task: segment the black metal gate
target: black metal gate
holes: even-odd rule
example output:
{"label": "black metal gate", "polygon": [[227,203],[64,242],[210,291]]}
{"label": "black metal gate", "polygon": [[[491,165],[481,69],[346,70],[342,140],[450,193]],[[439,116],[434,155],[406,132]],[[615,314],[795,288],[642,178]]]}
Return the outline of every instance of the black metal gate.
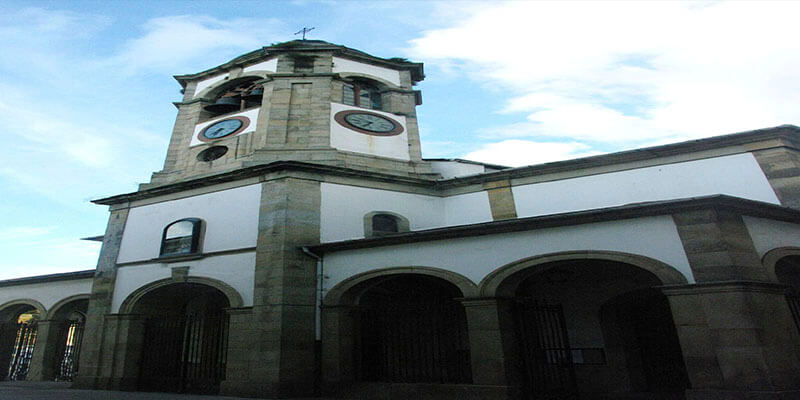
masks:
{"label": "black metal gate", "polygon": [[800,331],[800,297],[793,289],[786,293],[786,298],[797,329]]}
{"label": "black metal gate", "polygon": [[139,386],[140,390],[149,391],[179,392],[201,394],[214,394],[218,392],[220,383],[225,377],[228,319],[225,313],[208,315],[192,314],[181,317],[167,318],[150,318],[145,322],[144,346],[141,364]]}
{"label": "black metal gate", "polygon": [[59,339],[55,370],[55,381],[72,381],[75,374],[78,370],[78,365],[80,350],[84,328],[84,323],[81,321],[65,321],[59,328]]}
{"label": "black metal gate", "polygon": [[548,305],[542,302],[525,299],[517,302],[514,310],[515,324],[524,364],[526,396],[530,399],[578,399],[578,394],[571,351],[569,344],[562,307],[558,305]]}
{"label": "black metal gate", "polygon": [[471,368],[465,316],[463,308],[460,303],[452,301],[445,303],[411,304],[407,303],[387,303],[366,307],[361,310],[361,380],[368,381],[415,383],[421,382],[442,383],[471,383]]}
{"label": "black metal gate", "polygon": [[33,354],[37,333],[37,323],[34,321],[29,323],[21,323],[17,324],[16,334],[11,354],[7,375],[9,380],[25,380],[30,366],[30,362]]}

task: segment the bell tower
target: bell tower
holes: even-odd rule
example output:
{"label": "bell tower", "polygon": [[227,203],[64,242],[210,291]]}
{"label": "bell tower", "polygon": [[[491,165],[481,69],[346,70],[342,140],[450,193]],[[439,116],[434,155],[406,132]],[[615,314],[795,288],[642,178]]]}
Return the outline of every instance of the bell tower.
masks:
{"label": "bell tower", "polygon": [[155,173],[145,188],[276,161],[298,161],[403,175],[432,174],[430,166],[421,159],[420,142],[415,107],[421,104],[421,94],[413,86],[424,78],[423,65],[397,58],[385,59],[369,55],[360,51],[318,40],[296,40],[265,47],[236,58],[224,64],[199,73],[175,76],[183,87],[184,99],[176,104],[178,112],[163,170]]}

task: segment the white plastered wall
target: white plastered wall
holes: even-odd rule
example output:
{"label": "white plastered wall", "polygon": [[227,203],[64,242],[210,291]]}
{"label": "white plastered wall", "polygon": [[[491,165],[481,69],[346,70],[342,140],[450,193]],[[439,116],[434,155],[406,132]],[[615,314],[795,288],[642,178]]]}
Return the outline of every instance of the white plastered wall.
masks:
{"label": "white plastered wall", "polygon": [[370,75],[387,81],[397,86],[400,86],[400,75],[399,71],[372,65],[337,57],[333,57],[333,64],[332,73],[352,73]]}
{"label": "white plastered wall", "polygon": [[[406,117],[376,110],[372,110],[336,103],[331,103],[330,127],[331,125],[330,140],[331,146],[340,150],[349,151],[398,159],[406,161],[410,160],[408,148],[408,137],[406,123]],[[403,132],[397,135],[389,136],[378,136],[361,133],[345,127],[336,122],[334,117],[337,113],[346,110],[356,110],[380,114],[399,122],[403,128]]]}
{"label": "white plastered wall", "polygon": [[778,199],[752,154],[747,153],[720,157],[630,170],[512,187],[518,216],[525,217],[607,207],[639,202],[654,201],[722,194],[778,204]]}
{"label": "white plastered wall", "polygon": [[441,174],[443,179],[447,179],[455,177],[471,175],[477,174],[485,172],[485,166],[478,164],[465,163],[454,161],[429,161],[430,164],[433,171]]}
{"label": "white plastered wall", "polygon": [[170,264],[158,263],[122,267],[118,269],[115,287],[112,302],[112,313],[118,313],[122,302],[135,290],[150,283],[171,277],[172,267],[189,267],[188,276],[194,276],[215,279],[221,281],[234,288],[243,298],[244,306],[253,306],[253,288],[255,264],[255,251],[242,253],[215,256],[202,259]]}
{"label": "white plastered wall", "polygon": [[90,295],[93,278],[26,284],[15,286],[9,286],[0,288],[0,304],[4,304],[10,301],[25,299],[29,299],[36,300],[44,306],[47,312],[51,311],[53,306],[60,301],[69,297],[77,295]]}
{"label": "white plastered wall", "polygon": [[793,247],[800,248],[800,225],[792,223],[747,216],[743,216],[743,220],[749,232],[757,252],[761,258],[768,252],[773,249],[781,247]]}
{"label": "white plastered wall", "polygon": [[446,198],[327,183],[321,183],[321,241],[326,242],[362,238],[364,237],[364,217],[367,213],[375,211],[390,211],[401,215],[408,219],[410,230],[417,230],[456,225],[487,222],[492,220],[488,194],[484,191],[454,196]]}
{"label": "white plastered wall", "polygon": [[248,66],[243,69],[244,74],[255,72],[257,71],[274,72],[277,70],[277,58],[274,58],[255,64]]}
{"label": "white plastered wall", "polygon": [[170,223],[180,219],[194,217],[205,221],[205,234],[203,239],[202,252],[209,252],[247,248],[256,246],[261,186],[256,184],[247,186],[132,208],[128,216],[117,261],[119,263],[148,260],[159,256],[160,244],[164,228]]}
{"label": "white plastered wall", "polygon": [[194,94],[195,92],[195,97],[203,93],[202,92],[206,89],[212,86],[221,81],[225,80],[229,75],[227,72],[222,74],[216,75],[198,82]]}
{"label": "white plastered wall", "polygon": [[247,117],[250,121],[248,126],[240,132],[234,135],[227,136],[224,138],[228,138],[247,134],[255,131],[257,126],[258,116],[261,109],[260,107],[240,112],[241,113],[230,114],[198,124],[195,127],[193,135],[191,139],[190,146],[191,147],[204,144],[209,144],[214,142],[204,142],[199,139],[199,134],[205,127],[222,120],[238,116]]}
{"label": "white plastered wall", "polygon": [[409,244],[339,251],[325,254],[324,263],[324,289],[328,290],[349,277],[369,271],[397,267],[421,266],[438,268],[456,272],[465,276],[477,284],[490,273],[500,267],[515,261],[534,256],[562,252],[588,250],[612,251],[646,256],[668,264],[683,274],[690,283],[695,282],[674,222],[669,215],[634,219],[543,229],[532,231],[467,237]]}

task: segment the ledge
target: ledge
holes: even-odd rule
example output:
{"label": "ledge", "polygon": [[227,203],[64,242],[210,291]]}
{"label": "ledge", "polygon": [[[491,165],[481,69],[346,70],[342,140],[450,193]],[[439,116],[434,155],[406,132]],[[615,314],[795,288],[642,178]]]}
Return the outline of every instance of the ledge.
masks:
{"label": "ledge", "polygon": [[0,287],[22,285],[40,283],[44,283],[60,281],[85,279],[94,277],[95,270],[94,269],[88,270],[73,272],[44,275],[11,279],[0,281]]}
{"label": "ledge", "polygon": [[327,243],[308,247],[315,253],[385,246],[492,234],[524,231],[563,226],[567,226],[670,214],[705,209],[723,209],[747,215],[795,223],[800,223],[800,211],[774,204],[723,195],[709,196],[671,200],[636,203],[604,208],[490,222],[401,233],[379,238],[369,238]]}

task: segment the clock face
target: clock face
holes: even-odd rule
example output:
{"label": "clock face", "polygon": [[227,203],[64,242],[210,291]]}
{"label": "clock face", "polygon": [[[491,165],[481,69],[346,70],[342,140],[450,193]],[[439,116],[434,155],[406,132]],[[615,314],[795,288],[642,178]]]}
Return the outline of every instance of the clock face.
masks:
{"label": "clock face", "polygon": [[397,135],[403,132],[403,127],[399,122],[385,116],[375,113],[351,110],[338,112],[334,117],[337,122],[344,126],[361,133],[379,136],[392,136]]}
{"label": "clock face", "polygon": [[226,119],[214,123],[208,126],[199,133],[198,139],[202,141],[209,141],[223,138],[233,134],[238,133],[245,129],[249,124],[249,119],[241,116]]}

